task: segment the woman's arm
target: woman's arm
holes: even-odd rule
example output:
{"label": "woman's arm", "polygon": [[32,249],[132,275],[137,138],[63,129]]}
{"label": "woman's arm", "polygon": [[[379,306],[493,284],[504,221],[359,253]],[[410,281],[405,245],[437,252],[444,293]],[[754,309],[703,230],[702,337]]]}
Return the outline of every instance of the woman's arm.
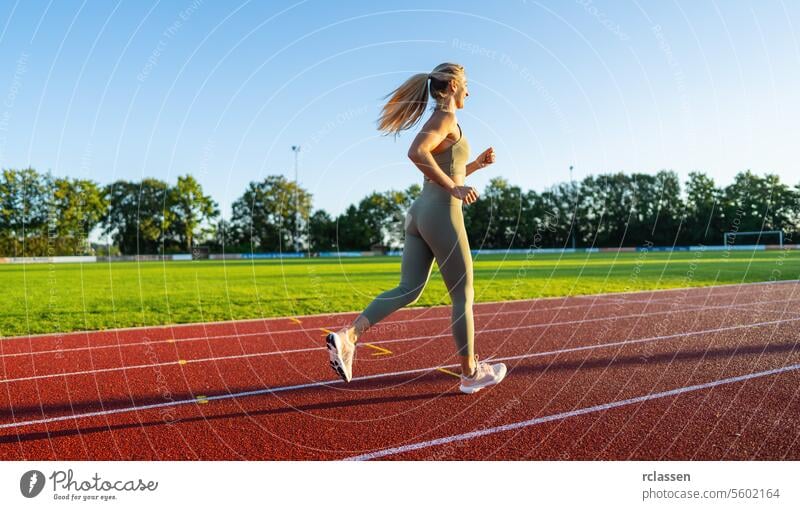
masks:
{"label": "woman's arm", "polygon": [[429,178],[450,192],[456,186],[452,178],[443,171],[436,162],[431,151],[439,145],[447,136],[455,122],[455,116],[451,114],[434,115],[425,125],[413,141],[408,151],[408,158]]}
{"label": "woman's arm", "polygon": [[466,165],[466,176],[468,176],[476,171],[485,167],[486,165],[478,162],[477,160],[471,162]]}
{"label": "woman's arm", "polygon": [[483,152],[473,161],[466,165],[466,174],[467,176],[474,172],[487,166],[494,163],[495,159],[495,154],[493,149],[494,148],[490,147]]}

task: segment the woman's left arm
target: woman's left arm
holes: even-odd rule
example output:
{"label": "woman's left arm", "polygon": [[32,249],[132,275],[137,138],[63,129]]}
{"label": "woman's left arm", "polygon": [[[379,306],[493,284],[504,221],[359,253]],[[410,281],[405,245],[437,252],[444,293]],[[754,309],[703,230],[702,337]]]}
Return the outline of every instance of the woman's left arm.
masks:
{"label": "woman's left arm", "polygon": [[466,176],[468,176],[474,172],[487,166],[495,162],[495,154],[493,149],[494,148],[490,147],[482,152],[475,160],[471,162],[466,165]]}
{"label": "woman's left arm", "polygon": [[478,170],[484,167],[485,165],[480,164],[477,160],[472,162],[471,162],[466,165],[466,176],[468,176]]}

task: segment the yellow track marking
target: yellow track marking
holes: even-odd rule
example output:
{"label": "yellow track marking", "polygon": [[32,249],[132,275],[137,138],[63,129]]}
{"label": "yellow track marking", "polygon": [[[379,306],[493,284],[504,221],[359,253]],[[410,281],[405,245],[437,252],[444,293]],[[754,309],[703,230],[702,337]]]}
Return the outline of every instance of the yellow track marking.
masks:
{"label": "yellow track marking", "polygon": [[187,364],[187,360],[180,359],[182,360],[178,360],[178,364],[183,365]]}
{"label": "yellow track marking", "polygon": [[334,332],[325,328],[320,328],[323,332],[323,336],[325,336],[330,333],[334,333]]}
{"label": "yellow track marking", "polygon": [[302,324],[302,322],[298,319],[291,317],[293,318],[288,318],[291,320],[299,324]]}
{"label": "yellow track marking", "polygon": [[206,404],[208,403],[207,396],[203,395],[199,395],[195,397],[197,401],[197,403],[202,404]]}
{"label": "yellow track marking", "polygon": [[437,368],[437,370],[446,374],[456,377],[460,378],[460,375],[447,369],[443,368]]}
{"label": "yellow track marking", "polygon": [[381,347],[368,343],[362,342],[362,344],[366,346],[376,350],[380,352],[374,353],[371,355],[375,356],[389,355],[394,354],[389,350]]}

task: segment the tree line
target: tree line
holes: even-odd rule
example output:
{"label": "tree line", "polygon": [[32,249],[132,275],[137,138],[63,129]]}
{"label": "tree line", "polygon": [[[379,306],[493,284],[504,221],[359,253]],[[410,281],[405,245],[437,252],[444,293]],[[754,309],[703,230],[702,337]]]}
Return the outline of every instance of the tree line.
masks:
{"label": "tree line", "polygon": [[[312,194],[279,174],[249,183],[243,194],[233,203],[230,217],[223,220],[218,205],[191,175],[178,176],[174,185],[150,177],[137,181],[119,180],[104,186],[91,180],[55,176],[31,169],[4,169],[0,181],[0,256],[42,256],[96,254],[152,254],[187,253],[200,244],[214,252],[361,251],[378,247],[402,249],[404,218],[409,207],[422,190],[418,183],[398,191],[372,192],[335,217],[322,209],[312,209]],[[580,181],[560,183],[541,192],[521,189],[501,177],[492,178],[478,201],[464,208],[464,219],[472,248],[630,247],[649,243],[656,246],[721,244],[724,232],[781,230],[786,236],[786,242],[800,242],[800,185],[788,186],[774,174],[757,175],[750,171],[740,172],[728,186],[720,187],[703,172],[692,172],[682,187],[676,172],[663,170],[655,174],[611,173],[589,176]],[[96,230],[108,243],[89,243],[90,233]]]}

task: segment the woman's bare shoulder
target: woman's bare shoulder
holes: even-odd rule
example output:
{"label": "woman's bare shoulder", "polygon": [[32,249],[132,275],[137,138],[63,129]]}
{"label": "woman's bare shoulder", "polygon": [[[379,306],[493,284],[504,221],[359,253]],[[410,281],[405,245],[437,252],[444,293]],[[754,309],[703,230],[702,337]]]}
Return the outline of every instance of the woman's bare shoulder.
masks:
{"label": "woman's bare shoulder", "polygon": [[444,134],[445,136],[453,131],[456,127],[456,122],[457,124],[455,113],[451,112],[447,112],[440,110],[435,110],[423,125],[421,129],[422,132],[438,132]]}

